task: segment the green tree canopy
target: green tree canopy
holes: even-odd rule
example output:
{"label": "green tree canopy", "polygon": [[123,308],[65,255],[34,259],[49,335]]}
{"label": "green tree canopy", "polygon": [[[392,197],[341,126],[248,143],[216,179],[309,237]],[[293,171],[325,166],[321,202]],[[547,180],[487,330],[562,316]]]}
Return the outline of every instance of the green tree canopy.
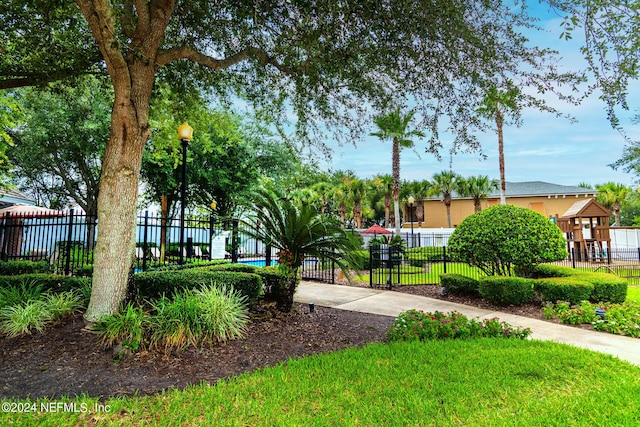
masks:
{"label": "green tree canopy", "polygon": [[101,160],[109,135],[110,122],[109,118],[113,97],[112,89],[105,79],[87,76],[64,82],[59,82],[43,88],[27,88],[14,95],[14,101],[23,118],[9,132],[13,142],[8,154],[14,166],[20,189],[33,196],[41,203],[58,209],[77,204],[90,216],[96,216],[101,166]]}
{"label": "green tree canopy", "polygon": [[287,121],[287,108],[295,110],[297,135],[308,138],[321,128],[335,129],[351,139],[371,122],[366,107],[385,112],[391,100],[409,97],[416,101],[416,108],[437,141],[438,117],[447,116],[448,125],[460,143],[474,144],[474,111],[485,89],[503,76],[543,91],[555,90],[577,76],[557,73],[552,52],[533,47],[519,30],[532,27],[531,18],[521,9],[507,7],[500,1],[416,2],[381,2],[373,0],[298,2],[240,0],[211,3],[192,0],[129,0],[121,2],[102,0],[76,0],[74,4],[63,2],[7,0],[0,7],[0,88],[39,84],[75,73],[108,72],[114,91],[110,137],[104,153],[98,205],[99,229],[95,257],[92,296],[85,317],[89,322],[116,311],[125,294],[128,272],[135,251],[134,225],[142,153],[152,133],[148,115],[155,81],[159,76],[181,92],[194,87],[206,86],[219,101],[237,96],[249,101],[259,113],[281,124]]}

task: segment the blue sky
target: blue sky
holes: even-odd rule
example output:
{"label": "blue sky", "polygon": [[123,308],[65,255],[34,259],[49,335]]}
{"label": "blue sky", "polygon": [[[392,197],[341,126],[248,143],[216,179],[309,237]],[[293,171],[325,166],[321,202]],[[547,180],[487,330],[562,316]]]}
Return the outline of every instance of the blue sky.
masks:
{"label": "blue sky", "polygon": [[[570,106],[561,102],[554,103],[562,112],[570,114],[578,120],[574,123],[565,118],[558,118],[549,113],[543,113],[530,110],[523,113],[523,125],[518,128],[514,126],[504,128],[505,156],[505,173],[507,181],[543,181],[565,185],[576,185],[580,183],[599,184],[610,180],[632,186],[636,181],[636,177],[621,170],[615,171],[608,165],[621,158],[625,142],[623,138],[617,131],[612,129],[606,117],[605,107],[595,94],[578,106]],[[391,144],[371,136],[356,147],[327,143],[333,150],[332,161],[319,161],[322,168],[336,170],[353,170],[360,178],[370,178],[376,174],[391,174]],[[484,175],[499,179],[497,137],[495,132],[477,133],[486,159],[482,160],[478,154],[457,154],[452,158],[453,170],[463,176]],[[429,179],[434,174],[449,168],[449,158],[446,135],[442,135],[441,140],[445,143],[440,163],[433,155],[425,153],[426,140],[415,140],[420,159],[413,150],[404,150],[401,154],[401,180],[416,180]],[[585,63],[578,49],[578,34],[574,35],[577,41],[567,42],[559,39],[561,19],[540,9],[536,14],[542,17],[547,33],[536,33],[535,40],[537,45],[554,48],[559,51],[564,63],[569,64]],[[640,126],[631,124],[632,115],[639,112],[637,99],[632,98],[640,89],[640,85],[636,81],[630,91],[629,101],[633,110],[620,112],[621,122],[631,139],[640,139]]]}

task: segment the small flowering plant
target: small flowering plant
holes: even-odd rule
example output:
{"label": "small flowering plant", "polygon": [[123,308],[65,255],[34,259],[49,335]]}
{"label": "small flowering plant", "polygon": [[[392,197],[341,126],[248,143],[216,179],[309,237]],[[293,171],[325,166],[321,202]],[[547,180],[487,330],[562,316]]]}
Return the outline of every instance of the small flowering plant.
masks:
{"label": "small flowering plant", "polygon": [[437,312],[428,312],[412,309],[399,314],[388,333],[388,341],[405,341],[443,339],[465,339],[485,337],[497,337],[526,339],[530,334],[531,330],[512,326],[496,318],[481,320],[469,319],[461,313],[455,311],[447,313]]}
{"label": "small flowering plant", "polygon": [[546,319],[558,318],[561,323],[574,325],[585,324],[589,324],[593,325],[594,330],[633,337],[640,337],[640,303],[631,301],[620,304],[603,303],[597,304],[584,301],[578,305],[573,305],[564,301],[557,301],[555,304],[551,303],[545,303],[543,310]]}

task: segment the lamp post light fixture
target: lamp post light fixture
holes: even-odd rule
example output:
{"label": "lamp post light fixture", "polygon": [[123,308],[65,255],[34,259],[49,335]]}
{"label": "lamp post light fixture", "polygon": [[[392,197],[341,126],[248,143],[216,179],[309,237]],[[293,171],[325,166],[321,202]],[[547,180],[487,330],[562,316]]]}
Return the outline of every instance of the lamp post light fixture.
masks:
{"label": "lamp post light fixture", "polygon": [[411,196],[408,198],[408,202],[410,210],[409,215],[410,215],[411,229],[411,243],[410,247],[414,247],[414,240],[413,236],[414,232],[413,221],[413,209],[415,201],[414,197]]}
{"label": "lamp post light fixture", "polygon": [[181,194],[181,214],[180,221],[179,264],[184,264],[184,240],[185,218],[186,192],[186,170],[187,148],[193,137],[193,128],[189,126],[186,121],[178,127],[178,138],[180,139],[182,146],[182,171]]}

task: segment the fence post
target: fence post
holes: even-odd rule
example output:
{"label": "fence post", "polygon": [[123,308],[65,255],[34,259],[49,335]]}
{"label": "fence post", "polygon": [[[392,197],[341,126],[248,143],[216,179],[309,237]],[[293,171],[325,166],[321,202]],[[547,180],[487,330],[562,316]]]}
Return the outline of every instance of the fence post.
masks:
{"label": "fence post", "polygon": [[370,287],[373,287],[373,273],[374,269],[373,260],[373,245],[370,245],[369,248],[369,276],[370,278],[369,283]]}
{"label": "fence post", "polygon": [[4,213],[2,220],[2,250],[1,257],[3,261],[8,261],[7,242],[8,242],[7,229],[7,223],[9,219],[9,214]]}
{"label": "fence post", "polygon": [[443,246],[443,274],[447,274],[447,261],[446,246]]}
{"label": "fence post", "polygon": [[233,220],[232,223],[232,263],[235,263],[234,264],[238,262],[238,240],[237,242],[238,236],[238,220]]}
{"label": "fence post", "polygon": [[147,267],[147,261],[148,239],[148,210],[145,210],[144,220],[143,237],[143,245],[142,249],[143,249],[142,271],[146,271]]}
{"label": "fence post", "polygon": [[270,245],[265,245],[265,266],[270,266],[271,264],[271,253],[272,249]]}
{"label": "fence post", "polygon": [[571,248],[571,250],[570,255],[571,253],[572,266],[575,270],[576,266],[575,259],[575,248]]}
{"label": "fence post", "polygon": [[65,276],[70,274],[71,250],[71,242],[73,235],[73,219],[74,211],[72,208],[69,213],[68,230],[67,236],[66,255],[65,272]]}

